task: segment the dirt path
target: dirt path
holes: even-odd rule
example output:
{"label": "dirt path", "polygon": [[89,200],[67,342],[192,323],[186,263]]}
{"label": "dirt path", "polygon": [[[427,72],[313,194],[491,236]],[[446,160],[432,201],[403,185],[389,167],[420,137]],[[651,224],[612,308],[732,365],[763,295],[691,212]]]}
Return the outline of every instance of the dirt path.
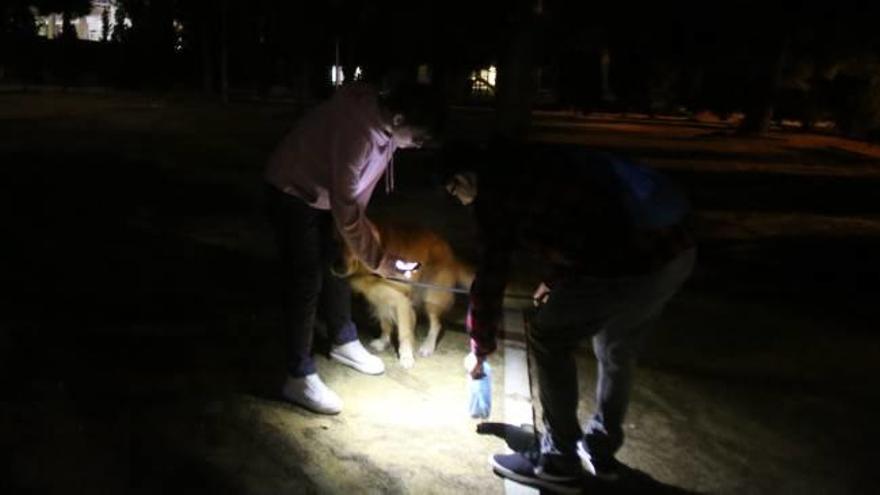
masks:
{"label": "dirt path", "polygon": [[[466,348],[459,303],[437,355],[405,372],[390,354],[383,355],[390,372],[382,377],[364,377],[320,358],[321,372],[347,403],[344,414],[331,418],[315,416],[276,400],[283,373],[283,334],[279,331],[269,234],[260,217],[260,170],[270,148],[295,117],[288,109],[240,105],[225,108],[138,97],[3,95],[0,105],[0,192],[11,204],[0,217],[8,232],[3,272],[14,295],[3,301],[0,323],[0,362],[4,392],[0,416],[0,493],[499,493],[502,485],[486,466],[486,456],[505,447],[501,439],[477,435],[465,413],[461,359]],[[544,139],[572,141],[633,155],[666,170],[688,186],[697,209],[701,264],[683,294],[674,301],[647,349],[634,393],[621,459],[637,471],[626,486],[592,486],[590,493],[677,493],[680,489],[717,493],[868,493],[877,483],[874,448],[880,436],[875,421],[880,344],[874,307],[880,282],[880,212],[874,195],[880,179],[876,147],[832,137],[777,133],[762,141],[731,138],[722,125],[609,117],[575,119],[551,115],[540,119]],[[403,215],[444,232],[465,259],[475,258],[474,230],[467,215],[431,184],[431,157],[417,153],[398,160],[399,192],[375,198],[374,215]],[[591,406],[594,361],[586,348],[579,356],[584,418]],[[376,330],[361,310],[357,315],[364,337]],[[527,270],[515,282],[521,291],[533,283]],[[495,374],[498,395],[504,373]]]}

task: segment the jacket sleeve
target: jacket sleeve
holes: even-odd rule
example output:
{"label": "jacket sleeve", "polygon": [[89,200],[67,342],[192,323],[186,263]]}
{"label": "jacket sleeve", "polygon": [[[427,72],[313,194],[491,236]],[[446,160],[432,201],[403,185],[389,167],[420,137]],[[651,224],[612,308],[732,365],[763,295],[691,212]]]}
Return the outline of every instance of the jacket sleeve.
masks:
{"label": "jacket sleeve", "polygon": [[366,201],[361,200],[358,195],[361,177],[366,168],[371,145],[366,138],[356,139],[346,139],[346,133],[341,130],[333,136],[330,169],[330,187],[329,194],[331,211],[337,228],[349,248],[370,270],[379,271],[386,262],[378,232],[372,222],[366,216]]}
{"label": "jacket sleeve", "polygon": [[466,328],[470,337],[471,349],[477,355],[484,356],[495,351],[497,346],[497,336],[503,325],[503,300],[506,287],[513,244],[507,217],[489,202],[478,206],[477,217],[483,241],[482,256],[470,292],[469,306],[466,321]]}

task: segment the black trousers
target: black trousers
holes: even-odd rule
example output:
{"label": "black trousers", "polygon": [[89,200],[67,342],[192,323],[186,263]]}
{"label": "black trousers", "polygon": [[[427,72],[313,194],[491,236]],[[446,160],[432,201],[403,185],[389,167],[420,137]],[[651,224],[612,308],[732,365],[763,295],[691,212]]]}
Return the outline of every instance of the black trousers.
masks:
{"label": "black trousers", "polygon": [[283,295],[284,323],[288,337],[288,373],[294,377],[301,377],[317,372],[312,356],[316,316],[326,323],[329,335],[335,345],[341,345],[357,339],[357,329],[351,318],[351,289],[347,281],[332,274],[330,269],[341,254],[341,246],[335,235],[335,227],[331,212],[312,208],[299,198],[285,193],[272,186],[267,186],[267,216],[274,230],[279,256],[278,272],[280,276]]}

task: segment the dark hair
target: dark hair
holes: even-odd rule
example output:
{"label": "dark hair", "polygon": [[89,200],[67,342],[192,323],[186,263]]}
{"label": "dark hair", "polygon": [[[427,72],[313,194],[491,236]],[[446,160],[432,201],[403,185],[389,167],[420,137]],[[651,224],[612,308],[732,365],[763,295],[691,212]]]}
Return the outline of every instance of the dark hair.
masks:
{"label": "dark hair", "polygon": [[392,112],[400,114],[404,116],[406,124],[427,128],[434,132],[440,132],[445,119],[445,104],[443,96],[439,90],[431,85],[421,84],[413,82],[408,82],[395,85],[386,91],[381,92],[380,103]]}

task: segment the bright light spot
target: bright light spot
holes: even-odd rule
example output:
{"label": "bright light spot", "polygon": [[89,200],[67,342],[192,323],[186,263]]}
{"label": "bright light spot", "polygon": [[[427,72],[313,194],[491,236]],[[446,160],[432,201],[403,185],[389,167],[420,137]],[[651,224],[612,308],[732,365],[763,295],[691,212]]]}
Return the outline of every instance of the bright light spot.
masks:
{"label": "bright light spot", "polygon": [[487,69],[481,71],[481,76],[488,81],[490,85],[494,87],[496,84],[497,70],[495,66],[491,66]]}
{"label": "bright light spot", "polygon": [[[84,16],[70,19],[71,25],[79,39],[94,41],[101,41],[103,37],[104,21],[102,17],[103,11],[107,11],[108,30],[112,31],[115,26],[116,5],[108,1],[94,1],[92,11]],[[59,13],[52,13],[48,15],[35,15],[35,20],[38,36],[56,39],[63,31],[63,16]],[[131,19],[125,17],[124,24],[127,28],[132,26]]]}
{"label": "bright light spot", "polygon": [[361,80],[363,77],[363,73],[362,69],[358,65],[355,69],[353,77],[355,81]]}
{"label": "bright light spot", "polygon": [[330,78],[331,82],[334,86],[341,86],[345,79],[343,68],[342,66],[333,65],[331,68]]}
{"label": "bright light spot", "polygon": [[175,51],[182,51],[184,47],[184,37],[183,39],[184,28],[183,23],[175,19],[172,22],[175,35],[174,48]]}
{"label": "bright light spot", "polygon": [[472,89],[475,94],[480,94],[485,95],[494,93],[497,77],[497,68],[493,65],[477,70],[471,72]]}
{"label": "bright light spot", "polygon": [[348,405],[373,422],[380,424],[386,424],[392,427],[415,428],[470,428],[474,421],[469,417],[466,400],[468,396],[466,387],[459,389],[435,393],[431,398],[419,397],[414,394],[390,394],[380,398],[374,397],[370,400],[363,400],[355,401],[350,398],[346,399]]}

